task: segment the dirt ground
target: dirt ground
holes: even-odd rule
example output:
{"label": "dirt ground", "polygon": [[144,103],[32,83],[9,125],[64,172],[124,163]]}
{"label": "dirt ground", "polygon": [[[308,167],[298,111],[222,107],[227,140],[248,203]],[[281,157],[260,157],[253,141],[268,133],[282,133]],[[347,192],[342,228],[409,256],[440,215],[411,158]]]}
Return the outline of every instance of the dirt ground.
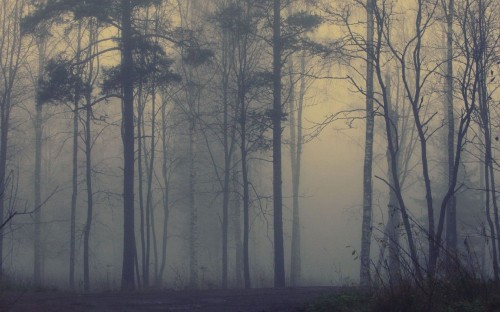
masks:
{"label": "dirt ground", "polygon": [[156,311],[172,312],[177,311],[230,312],[299,312],[311,301],[323,295],[340,291],[340,288],[328,287],[305,287],[303,288],[266,289],[257,289],[243,290],[239,289],[227,290],[204,290],[194,291],[190,290],[176,291],[171,290],[159,292],[113,293],[81,294],[58,292],[21,293],[9,292],[0,294],[0,311],[41,312],[78,312],[97,311],[101,312]]}

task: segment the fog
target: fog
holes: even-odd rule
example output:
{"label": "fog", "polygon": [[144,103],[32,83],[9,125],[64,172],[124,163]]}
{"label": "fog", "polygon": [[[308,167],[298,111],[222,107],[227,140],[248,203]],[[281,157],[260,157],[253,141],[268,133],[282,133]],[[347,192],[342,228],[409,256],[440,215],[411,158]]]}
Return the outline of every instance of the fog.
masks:
{"label": "fog", "polygon": [[[144,67],[130,71],[133,101],[133,207],[135,244],[132,280],[138,288],[245,288],[244,263],[244,177],[248,176],[249,231],[248,252],[250,288],[271,287],[275,284],[275,251],[273,179],[273,99],[272,78],[273,34],[271,26],[271,1],[241,1],[197,1],[164,1],[156,6],[133,8],[133,61]],[[2,181],[3,193],[2,275],[12,284],[50,288],[100,291],[123,289],[125,255],[124,196],[126,138],[124,81],[122,35],[108,20],[72,10],[60,12],[63,20],[51,20],[46,7],[29,5],[25,0],[4,0],[3,18],[15,25],[34,23],[33,29],[22,34],[18,28],[3,26],[2,59],[7,59],[17,45],[18,65],[2,61],[3,71],[13,66],[18,72],[12,88],[2,87],[2,131],[9,131],[1,148],[7,153]],[[281,56],[282,146],[283,234],[286,284],[290,286],[328,286],[359,285],[363,214],[366,110],[366,60],[358,36],[366,36],[366,11],[354,2],[346,4],[331,0],[282,4],[284,51]],[[439,208],[448,191],[447,126],[444,84],[445,32],[440,19],[427,6],[424,13],[432,20],[423,40],[424,73],[432,73],[415,101],[424,124],[430,177],[435,197],[426,202],[426,181],[422,175],[422,149],[410,112],[414,76],[404,89],[398,55],[385,46],[378,56],[380,76],[375,85],[375,114],[372,182],[370,267],[388,269],[387,224],[390,218],[390,189],[402,194],[397,205],[409,215],[420,258],[412,261],[429,264],[434,237],[429,238],[428,219],[433,214],[438,228]],[[448,194],[456,199],[459,255],[468,246],[461,241],[477,238],[471,249],[480,251],[482,275],[492,277],[490,251],[485,230],[482,135],[478,112],[468,115],[458,86],[454,94],[456,123],[469,117],[470,130],[464,137],[463,157],[458,157],[456,179]],[[300,279],[292,283],[293,179],[291,151],[296,153],[299,140],[303,144],[300,164],[299,211]],[[407,0],[395,5],[392,26],[395,30],[393,51],[411,44],[416,4]],[[387,100],[381,81],[393,83],[392,95],[397,115],[406,121],[395,121],[395,129],[401,133],[401,155],[407,155],[403,164],[389,157]],[[36,124],[41,121],[40,198],[36,199]],[[406,273],[411,271],[411,256],[402,221],[397,221]],[[72,230],[73,159],[75,137],[77,141],[76,183],[78,192]],[[464,81],[464,55],[456,52],[456,84]],[[397,175],[404,176],[401,186],[392,180],[388,158],[398,163]],[[498,82],[491,80],[487,94],[493,105],[498,102]],[[298,17],[306,26],[293,24],[293,10],[319,18]],[[224,265],[224,221],[227,216],[227,261]],[[496,138],[493,144],[493,187],[498,165],[494,161]],[[115,21],[117,13],[105,6],[101,9]],[[486,68],[494,78],[499,62]],[[496,128],[498,116],[492,112],[491,127]],[[498,39],[491,53],[497,61]],[[372,276],[386,277],[387,272],[371,272]],[[487,14],[499,11],[493,3]],[[227,267],[227,286],[224,281],[223,267]],[[397,19],[407,11],[408,20]],[[294,106],[302,101],[303,112]],[[88,259],[88,282],[84,259]],[[74,242],[74,264],[70,253]],[[248,171],[241,169],[245,158]],[[91,180],[92,194],[87,193]]]}

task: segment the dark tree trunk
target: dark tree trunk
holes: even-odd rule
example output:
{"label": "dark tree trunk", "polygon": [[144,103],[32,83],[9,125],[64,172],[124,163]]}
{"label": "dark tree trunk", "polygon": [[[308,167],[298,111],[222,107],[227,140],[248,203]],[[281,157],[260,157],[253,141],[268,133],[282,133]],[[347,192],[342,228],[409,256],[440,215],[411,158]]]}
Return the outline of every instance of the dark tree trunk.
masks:
{"label": "dark tree trunk", "polygon": [[89,257],[90,247],[90,238],[93,215],[93,199],[92,176],[92,139],[91,134],[92,112],[91,99],[90,94],[86,94],[86,106],[85,129],[85,149],[86,171],[87,204],[87,215],[84,229],[83,252],[83,264],[84,286],[84,292],[90,292],[90,261]]}
{"label": "dark tree trunk", "polygon": [[[236,287],[241,287],[243,284],[243,249],[241,235],[241,210],[240,195],[238,192],[234,192],[233,205],[234,230],[235,252],[235,277]],[[233,189],[236,190],[240,188],[241,184],[239,180],[238,171],[234,170],[232,175],[232,179]]]}
{"label": "dark tree trunk", "polygon": [[133,47],[131,13],[132,15],[132,5],[130,0],[121,0],[122,27],[121,32],[121,50],[122,56],[121,67],[123,96],[122,105],[122,136],[123,142],[124,164],[123,194],[124,222],[123,251],[122,279],[121,286],[122,290],[135,290],[134,271],[134,260],[136,255],[134,227],[134,138],[133,82],[133,62],[132,51]]}
{"label": "dark tree trunk", "polygon": [[284,257],[283,234],[282,205],[282,165],[281,142],[282,129],[281,125],[282,117],[281,94],[281,80],[282,64],[281,55],[282,51],[281,24],[281,0],[274,0],[274,7],[273,11],[274,15],[273,26],[273,114],[273,185],[274,217],[274,286],[277,287],[285,287],[285,270]]}
{"label": "dark tree trunk", "polygon": [[[454,144],[455,140],[455,125],[453,105],[453,29],[454,7],[454,0],[449,0],[446,19],[447,19],[447,38],[446,83],[446,102],[448,129],[448,135],[447,139],[448,149],[448,157],[447,161],[448,165],[448,185],[453,184],[454,160],[455,156],[454,152],[455,148]],[[456,198],[454,193],[450,198],[447,206],[446,221],[446,245],[448,250],[447,254],[454,258],[456,256],[457,246],[457,235],[456,212]],[[448,259],[448,267],[449,269],[454,259]]]}
{"label": "dark tree trunk", "polygon": [[[401,215],[396,193],[389,187],[388,221],[386,234],[388,242],[387,243],[389,251],[388,263],[389,279],[392,286],[397,286],[401,281],[400,248],[401,250],[399,235],[399,226],[401,219]],[[392,106],[391,82],[391,78],[389,74],[386,75],[387,103],[386,103],[391,121],[391,124],[397,127],[399,122],[398,112],[396,112]],[[389,149],[387,150],[388,172],[389,180],[394,187],[395,184],[392,173],[391,160],[391,153]],[[396,130],[391,128],[392,132],[391,139],[394,141],[397,139]],[[401,156],[399,152],[396,155],[396,159],[397,167],[400,168],[400,160]],[[395,147],[398,143],[398,142],[393,143]]]}
{"label": "dark tree trunk", "polygon": [[[70,216],[70,246],[69,269],[69,286],[71,290],[75,290],[75,270],[76,248],[76,209],[78,194],[78,158],[79,118],[80,85],[78,82],[77,82],[75,86],[75,92],[73,112],[73,140],[72,163],[72,190]],[[82,35],[81,22],[78,25],[76,60],[79,64],[81,57],[81,47]],[[82,76],[82,73],[79,66],[78,75]]]}
{"label": "dark tree trunk", "polygon": [[189,264],[190,270],[189,283],[191,288],[194,289],[198,288],[198,214],[195,199],[195,181],[196,177],[195,158],[195,136],[196,126],[194,118],[194,104],[190,96],[189,102],[191,109],[191,113],[189,117],[189,148],[188,152],[189,166],[189,187],[188,202],[190,214],[189,227]]}
{"label": "dark tree trunk", "polygon": [[249,200],[249,189],[247,149],[247,141],[246,116],[247,116],[245,99],[244,94],[244,87],[241,83],[239,87],[240,107],[240,131],[241,139],[240,143],[241,163],[242,175],[243,197],[243,267],[244,285],[247,289],[251,287],[250,267],[249,258],[249,237],[250,233],[249,210],[250,203]]}
{"label": "dark tree trunk", "polygon": [[362,231],[361,241],[360,264],[360,286],[369,286],[371,282],[370,269],[370,254],[372,230],[372,170],[374,127],[373,90],[374,70],[373,62],[374,52],[373,44],[374,36],[374,18],[373,14],[374,6],[374,0],[367,0],[366,8],[367,18],[367,60],[366,64],[367,68],[366,85],[366,121],[365,144],[363,184],[363,208]]}
{"label": "dark tree trunk", "polygon": [[161,112],[162,120],[161,134],[162,136],[162,165],[163,191],[163,231],[162,240],[161,263],[158,276],[159,281],[157,285],[160,285],[163,277],[167,262],[167,246],[168,232],[169,210],[169,173],[168,156],[167,121],[167,109],[166,99],[161,99],[163,100]]}
{"label": "dark tree trunk", "polygon": [[[40,287],[42,283],[42,259],[41,222],[42,218],[41,207],[41,169],[42,153],[43,119],[42,104],[38,96],[35,103],[36,107],[35,124],[35,161],[34,184],[34,191],[35,195],[34,206],[35,211],[34,224],[34,284],[36,287]],[[38,47],[39,66],[38,79],[40,80],[42,76],[45,64],[45,41],[42,37],[37,43]]]}

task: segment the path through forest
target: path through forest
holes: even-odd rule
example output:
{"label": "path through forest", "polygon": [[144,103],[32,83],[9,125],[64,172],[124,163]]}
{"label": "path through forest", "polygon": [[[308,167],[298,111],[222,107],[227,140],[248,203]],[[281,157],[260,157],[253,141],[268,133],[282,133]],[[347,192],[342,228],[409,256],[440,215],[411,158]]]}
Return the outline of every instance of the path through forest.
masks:
{"label": "path through forest", "polygon": [[60,312],[64,311],[77,312],[98,312],[158,311],[172,312],[177,311],[230,312],[286,312],[301,311],[310,302],[323,295],[338,292],[346,288],[332,287],[303,287],[299,288],[267,289],[256,289],[244,290],[240,289],[224,290],[201,290],[197,291],[189,290],[176,291],[172,290],[163,291],[127,293],[118,293],[80,294],[57,292],[20,293],[10,292],[0,294],[0,311],[43,312]]}

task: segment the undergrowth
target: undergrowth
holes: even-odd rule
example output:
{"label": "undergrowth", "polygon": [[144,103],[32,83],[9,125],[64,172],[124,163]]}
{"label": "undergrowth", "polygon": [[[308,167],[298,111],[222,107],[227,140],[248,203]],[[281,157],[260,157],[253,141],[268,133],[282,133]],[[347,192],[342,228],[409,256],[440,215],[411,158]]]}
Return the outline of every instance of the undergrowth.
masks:
{"label": "undergrowth", "polygon": [[402,284],[398,287],[386,288],[376,288],[369,292],[360,292],[352,291],[324,296],[309,304],[304,308],[302,312],[500,312],[500,285],[492,282],[466,281],[449,279],[427,283],[425,287],[418,287],[413,284]]}

